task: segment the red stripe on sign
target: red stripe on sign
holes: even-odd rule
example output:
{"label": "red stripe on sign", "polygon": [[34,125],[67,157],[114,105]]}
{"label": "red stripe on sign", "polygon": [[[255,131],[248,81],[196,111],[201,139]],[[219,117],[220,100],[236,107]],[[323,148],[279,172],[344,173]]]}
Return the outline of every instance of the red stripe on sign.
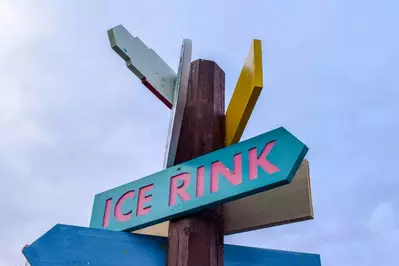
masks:
{"label": "red stripe on sign", "polygon": [[166,98],[161,95],[159,91],[154,88],[146,79],[147,78],[143,78],[142,81],[143,84],[159,99],[170,109],[172,109],[172,103],[169,102]]}

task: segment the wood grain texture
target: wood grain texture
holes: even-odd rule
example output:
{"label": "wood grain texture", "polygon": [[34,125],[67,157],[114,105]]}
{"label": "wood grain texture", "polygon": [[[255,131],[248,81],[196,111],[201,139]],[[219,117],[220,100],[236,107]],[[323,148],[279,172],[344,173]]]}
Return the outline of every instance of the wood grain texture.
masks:
{"label": "wood grain texture", "polygon": [[[293,180],[290,184],[228,203],[223,205],[224,233],[226,235],[275,226],[313,219],[314,217],[312,202],[310,180],[309,162],[305,159],[296,174]],[[161,236],[167,236],[168,232],[169,222],[165,222],[133,232],[133,233]]]}
{"label": "wood grain texture", "polygon": [[[181,132],[177,149],[175,163],[178,164],[210,152],[224,147],[224,115],[225,75],[222,69],[214,62],[206,60],[195,60],[191,65],[186,104],[184,112]],[[217,208],[206,210],[187,218],[169,222],[167,266],[223,266],[223,235],[222,206]]]}

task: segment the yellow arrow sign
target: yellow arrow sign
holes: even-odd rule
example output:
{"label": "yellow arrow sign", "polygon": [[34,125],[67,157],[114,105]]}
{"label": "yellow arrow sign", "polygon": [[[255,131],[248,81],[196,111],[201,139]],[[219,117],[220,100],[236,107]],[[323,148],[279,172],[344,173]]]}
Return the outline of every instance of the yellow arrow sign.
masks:
{"label": "yellow arrow sign", "polygon": [[262,62],[262,58],[261,41],[254,39],[247,58],[239,77],[226,113],[226,130],[225,141],[226,146],[237,143],[240,139],[258,98],[263,87]]}

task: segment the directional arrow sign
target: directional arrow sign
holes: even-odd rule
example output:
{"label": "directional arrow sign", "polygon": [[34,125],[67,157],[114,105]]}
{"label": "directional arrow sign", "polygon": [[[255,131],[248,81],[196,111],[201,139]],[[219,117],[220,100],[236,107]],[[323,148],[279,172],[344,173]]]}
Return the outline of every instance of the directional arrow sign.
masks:
{"label": "directional arrow sign", "polygon": [[238,142],[240,139],[251,114],[254,108],[263,86],[262,63],[262,59],[261,40],[253,40],[253,42],[247,58],[242,69],[232,96],[226,112],[226,134],[225,141],[227,146]]}
{"label": "directional arrow sign", "polygon": [[[305,159],[302,163],[293,180],[290,184],[230,202],[223,204],[224,235],[227,235],[265,228],[268,227],[313,219],[313,211],[310,187],[309,162]],[[165,222],[135,231],[133,233],[168,237],[169,222]]]}
{"label": "directional arrow sign", "polygon": [[169,66],[154,50],[150,49],[137,37],[133,37],[121,24],[108,31],[108,34],[111,46],[114,51],[125,60],[127,66],[142,82],[148,89],[152,92],[166,105],[170,108],[172,108],[176,78],[176,74]]}
{"label": "directional arrow sign", "polygon": [[91,227],[100,228],[105,228],[118,231],[137,230],[151,225],[193,213],[207,207],[211,207],[290,183],[309,149],[285,129],[281,127],[253,138],[180,164],[143,178],[101,193],[95,196],[91,221]]}
{"label": "directional arrow sign", "polygon": [[[165,266],[167,253],[167,238],[132,234],[125,232],[117,232],[106,230],[89,228],[58,224],[22,251],[31,266],[59,266],[64,265],[107,266],[111,265],[124,266],[138,265],[149,266]],[[263,265],[274,266],[321,266],[320,256],[316,254],[302,253],[255,248],[233,245],[224,245],[224,265],[229,266],[234,266],[238,265],[247,266]]]}
{"label": "directional arrow sign", "polygon": [[152,266],[165,265],[167,249],[166,248],[167,242],[164,238],[139,235],[133,235],[128,233],[66,225],[58,224],[33,243],[24,249],[23,253],[27,259],[31,266],[70,265],[104,266],[115,265],[121,266],[126,265],[133,265]]}
{"label": "directional arrow sign", "polygon": [[133,37],[121,24],[107,31],[112,49],[121,57],[126,61],[127,66],[143,83],[152,92],[164,103],[172,110],[167,143],[165,154],[165,159],[164,166],[168,167],[174,164],[177,146],[180,133],[184,109],[185,107],[188,82],[191,61],[192,43],[190,39],[183,40],[177,75],[160,56],[150,49],[137,37]]}

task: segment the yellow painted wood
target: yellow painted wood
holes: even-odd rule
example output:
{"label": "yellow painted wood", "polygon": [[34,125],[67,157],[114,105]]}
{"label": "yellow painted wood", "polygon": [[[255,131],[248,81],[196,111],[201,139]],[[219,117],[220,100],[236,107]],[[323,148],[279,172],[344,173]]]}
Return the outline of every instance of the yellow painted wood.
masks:
{"label": "yellow painted wood", "polygon": [[246,126],[250,116],[254,108],[263,86],[262,61],[262,56],[261,41],[254,39],[246,60],[242,69],[228,107],[226,114],[226,136],[225,140],[226,146],[237,143],[240,139]]}
{"label": "yellow painted wood", "polygon": [[[223,217],[225,225],[225,230],[224,234],[227,235],[265,228],[275,226],[313,219],[314,217],[311,193],[309,167],[309,162],[305,159],[302,163],[293,180],[290,184],[271,190],[246,197],[223,205]],[[133,233],[160,236],[168,236],[168,232],[169,222],[165,222],[133,232]]]}

